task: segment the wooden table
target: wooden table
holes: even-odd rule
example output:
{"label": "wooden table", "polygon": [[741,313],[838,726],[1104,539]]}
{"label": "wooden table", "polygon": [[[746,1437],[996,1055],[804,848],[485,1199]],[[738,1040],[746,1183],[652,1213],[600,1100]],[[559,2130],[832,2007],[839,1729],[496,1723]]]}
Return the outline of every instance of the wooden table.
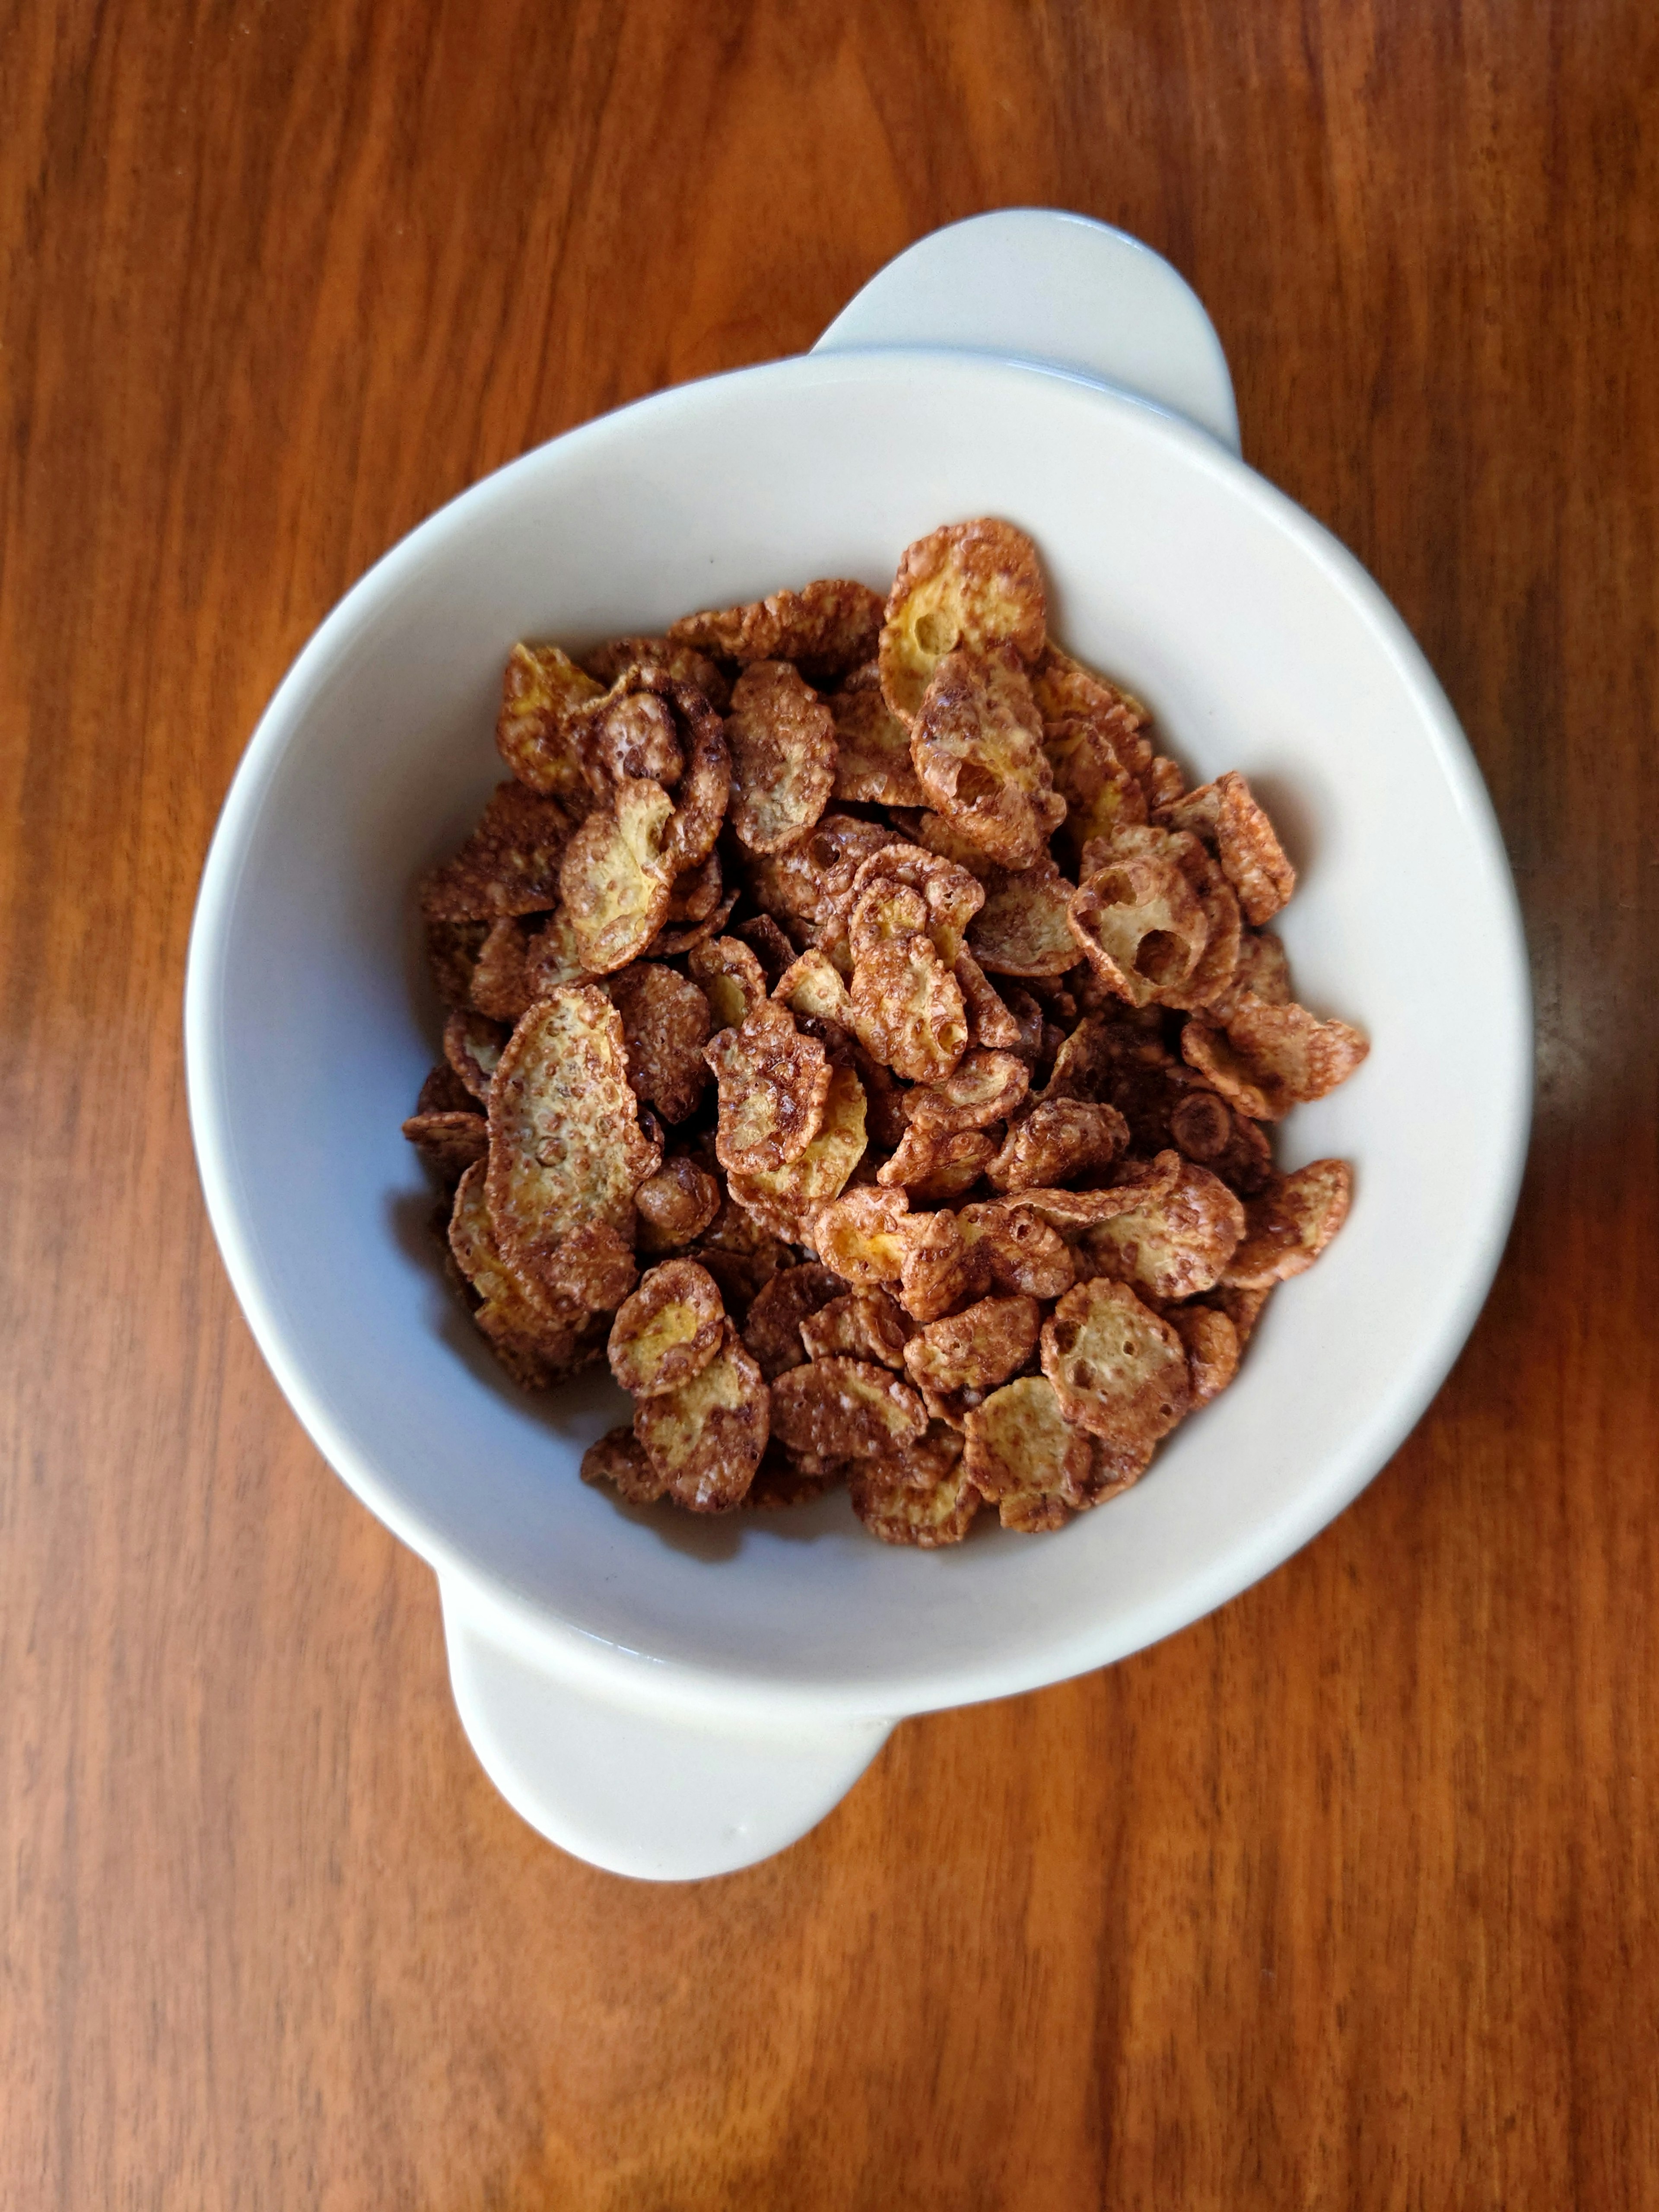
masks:
{"label": "wooden table", "polygon": [[[1659,599],[1659,45],[1652,7],[1434,0],[783,4],[409,0],[205,6],[69,0],[0,9],[0,820],[4,823],[0,1554],[0,2201],[9,2206],[744,2208],[1557,2207],[1659,2203],[1659,1484],[1656,1380]],[[232,1302],[200,1206],[183,1108],[179,996],[192,898],[216,811],[258,710],[313,625],[362,568],[441,500],[533,442],[659,385],[804,347],[878,265],[937,223],[1019,202],[1070,206],[1125,226],[1175,258],[1209,305],[1235,369],[1247,455],[1351,544],[1414,626],[1462,715],[1498,802],[1527,909],[1540,1014],[1540,1093],[1526,1196],[1492,1301],[1430,1417],[1360,1502],[1295,1561],[1214,1618],[1103,1675],[902,1728],[853,1796],[798,1849],[749,1873],[693,1890],[629,1885],[561,1856],[511,1815],[476,1766],[450,1705],[434,1583],[328,1474],[284,1407]]]}

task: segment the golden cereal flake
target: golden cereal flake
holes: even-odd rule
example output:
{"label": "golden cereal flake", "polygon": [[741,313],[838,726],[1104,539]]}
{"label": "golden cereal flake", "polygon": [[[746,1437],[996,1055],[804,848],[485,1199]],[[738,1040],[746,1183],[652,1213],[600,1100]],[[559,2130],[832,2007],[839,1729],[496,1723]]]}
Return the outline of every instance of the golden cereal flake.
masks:
{"label": "golden cereal flake", "polygon": [[563,986],[531,1008],[518,1026],[497,1067],[490,1092],[488,1204],[503,1251],[514,1270],[534,1283],[557,1289],[559,1246],[589,1227],[631,1231],[634,1192],[659,1165],[659,1151],[640,1129],[636,1100],[628,1081],[622,1018],[602,993],[592,987]]}
{"label": "golden cereal flake", "polygon": [[878,660],[883,690],[893,712],[908,723],[916,716],[935,668],[946,655],[961,647],[980,650],[1006,645],[1030,667],[1042,656],[1047,634],[1046,594],[1036,548],[1026,534],[994,518],[981,518],[938,529],[908,546],[897,566],[880,634]]}
{"label": "golden cereal flake", "polygon": [[772,1390],[772,1418],[775,1432],[785,1446],[831,1461],[869,1457],[898,1449],[920,1439],[927,1427],[927,1416],[918,1395],[882,1364],[840,1357],[812,1361],[781,1375]]}
{"label": "golden cereal flake", "polygon": [[675,873],[665,848],[674,809],[667,793],[656,782],[624,777],[617,783],[612,804],[590,816],[565,850],[559,883],[577,953],[592,974],[604,975],[622,968],[641,955],[664,922]]}
{"label": "golden cereal flake", "polygon": [[730,822],[737,836],[750,850],[764,855],[796,845],[821,817],[835,785],[836,755],[835,725],[830,708],[787,661],[763,660],[747,668],[734,686],[726,733],[731,757]]}
{"label": "golden cereal flake", "polygon": [[1176,1333],[1140,1302],[1125,1282],[1097,1279],[1073,1286],[1060,1301],[1041,1333],[1041,1363],[1066,1419],[1106,1441],[1137,1450],[1148,1449],[1177,1424],[1189,1407],[1190,1392],[1186,1350]]}
{"label": "golden cereal flake", "polygon": [[1245,1205],[1243,1233],[1222,1275],[1230,1288],[1262,1291],[1310,1268],[1344,1224],[1351,1205],[1353,1176],[1346,1162],[1323,1158],[1286,1176],[1273,1175],[1265,1188]]}
{"label": "golden cereal flake", "polygon": [[912,726],[912,762],[930,806],[1005,869],[1027,869],[1037,860],[1049,836],[1065,818],[1066,803],[1055,792],[1028,678],[1015,653],[1006,649],[989,652],[957,651],[939,660]]}
{"label": "golden cereal flake", "polygon": [[705,1056],[714,1074],[720,1097],[715,1154],[726,1172],[754,1175],[785,1167],[799,1159],[823,1124],[832,1073],[822,1043],[801,1034],[787,1008],[764,1000],[736,1027],[721,1028],[705,1048]]}
{"label": "golden cereal flake", "polygon": [[497,786],[476,830],[452,860],[430,872],[422,886],[422,908],[428,922],[483,920],[548,911],[558,902],[561,862],[574,827],[571,815],[556,800],[534,794],[514,781]]}
{"label": "golden cereal flake", "polygon": [[658,963],[641,961],[608,978],[605,988],[623,1017],[630,1084],[639,1098],[655,1105],[665,1121],[673,1125],[687,1119],[696,1105],[708,1075],[702,1052],[710,1031],[710,1007],[701,989],[676,971]]}
{"label": "golden cereal flake", "polygon": [[676,1258],[650,1268],[617,1312],[610,1331],[607,1350],[612,1374],[620,1386],[639,1399],[680,1388],[708,1364],[721,1347],[726,1318],[719,1289],[705,1268],[688,1258]]}
{"label": "golden cereal flake", "polygon": [[636,1403],[634,1433],[672,1501],[697,1513],[730,1510],[743,1502],[759,1465],[769,1433],[769,1394],[758,1370],[729,1322],[725,1324],[720,1348],[711,1361],[680,1388],[653,1395]]}
{"label": "golden cereal flake", "polygon": [[1368,1040],[1348,1024],[1337,1019],[1323,1024],[1297,1004],[1271,1005],[1248,991],[1240,994],[1224,1030],[1196,1019],[1188,1021],[1182,1033],[1182,1055],[1240,1112],[1254,1121],[1279,1121],[1296,1105],[1322,1098],[1347,1079],[1362,1063],[1369,1052]]}
{"label": "golden cereal flake", "polygon": [[703,611],[686,616],[671,625],[670,638],[725,659],[745,664],[785,659],[811,668],[816,675],[830,678],[856,667],[873,657],[882,623],[883,603],[878,594],[860,582],[844,579],[819,579],[798,591],[782,590],[760,601],[721,611]]}

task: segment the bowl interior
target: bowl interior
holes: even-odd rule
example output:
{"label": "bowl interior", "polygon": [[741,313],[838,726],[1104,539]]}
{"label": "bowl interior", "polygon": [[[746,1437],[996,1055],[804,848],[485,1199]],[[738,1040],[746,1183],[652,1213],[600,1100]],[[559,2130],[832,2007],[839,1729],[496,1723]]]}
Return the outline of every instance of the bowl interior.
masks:
{"label": "bowl interior", "polygon": [[[973,358],[885,353],[789,362],[662,395],[526,456],[431,520],[368,576],[308,646],[263,722],[229,801],[203,892],[188,999],[192,1106],[210,1205],[239,1294],[283,1387],[327,1456],[370,1505],[438,1566],[460,1567],[580,1638],[708,1673],[893,1711],[1009,1690],[1106,1661],[1195,1617],[1280,1560],[1351,1498],[1417,1418],[1455,1353],[1489,1282],[1511,1209],[1527,1115],[1528,1005],[1511,889],[1483,790],[1443,697],[1401,624],[1354,562],[1302,513],[1198,433],[1074,380]],[[581,1449],[627,1408],[608,1382],[537,1400],[508,1384],[442,1283],[428,1225],[434,1198],[398,1127],[434,1056],[440,1023],[423,978],[410,902],[416,873],[460,840],[501,771],[491,739],[501,661],[520,635],[581,644],[828,573],[885,586],[902,547],[945,519],[1003,514],[1034,533],[1050,577],[1055,636],[1142,696],[1193,781],[1238,766],[1267,801],[1302,875],[1281,926],[1302,1000],[1363,1026],[1373,1053],[1357,1078],[1283,1130],[1283,1164],[1337,1152],[1356,1164],[1352,1217],[1318,1268],[1274,1298],[1233,1389],[1179,1430],[1138,1489],[1056,1534],[1032,1540],[985,1528],[955,1553],[896,1552],[865,1535],[841,1497],[799,1512],[708,1521],[623,1508],[576,1480]]]}

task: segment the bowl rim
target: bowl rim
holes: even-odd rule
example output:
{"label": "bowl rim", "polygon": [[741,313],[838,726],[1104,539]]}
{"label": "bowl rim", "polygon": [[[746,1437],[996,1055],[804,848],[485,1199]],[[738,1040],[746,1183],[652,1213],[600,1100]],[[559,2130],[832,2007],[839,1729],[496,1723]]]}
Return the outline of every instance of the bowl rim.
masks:
{"label": "bowl rim", "polygon": [[[1282,1565],[1340,1513],[1387,1463],[1419,1420],[1463,1348],[1497,1273],[1520,1192],[1531,1124],[1533,1011],[1527,947],[1512,875],[1491,800],[1468,739],[1414,637],[1375,580],[1322,523],[1211,435],[1168,410],[1068,369],[959,349],[909,346],[839,350],[763,362],[652,393],[544,441],[462,490],[399,539],[354,583],[312,633],[272,694],[234,772],[204,863],[187,952],[184,1018],[188,1109],[207,1210],[234,1295],[280,1389],[322,1455],[370,1511],[438,1572],[444,1587],[541,1667],[612,1693],[710,1715],[851,1720],[934,1710],[1023,1692],[1106,1666],[1200,1620]],[[962,1664],[788,1682],[763,1680],[739,1665],[664,1659],[613,1643],[563,1620],[428,1524],[388,1473],[344,1436],[295,1348],[260,1264],[224,1107],[217,1007],[236,886],[277,768],[313,702],[366,619],[388,602],[436,540],[555,449],[628,437],[636,418],[706,404],[711,393],[769,382],[805,386],[920,378],[1000,381],[1016,403],[1034,380],[1073,387],[1081,405],[1132,417],[1140,434],[1166,442],[1287,531],[1368,623],[1412,698],[1469,835],[1482,851],[1496,888],[1508,1056],[1484,1200],[1442,1326],[1398,1376],[1375,1413],[1287,1505],[1162,1601],[1125,1608],[1097,1626],[1025,1638],[1018,1651]]]}

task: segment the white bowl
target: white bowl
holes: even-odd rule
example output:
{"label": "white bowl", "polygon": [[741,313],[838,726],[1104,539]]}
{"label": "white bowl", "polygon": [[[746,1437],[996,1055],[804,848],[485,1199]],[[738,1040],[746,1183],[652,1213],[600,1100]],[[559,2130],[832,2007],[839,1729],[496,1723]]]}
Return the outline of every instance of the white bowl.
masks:
{"label": "white bowl", "polygon": [[[1279,1565],[1354,1498],[1419,1417],[1469,1330],[1498,1258],[1516,1191],[1528,1110],[1529,1007],[1513,890],[1486,793],[1448,704],[1404,626],[1360,568],[1318,525],[1200,430],[1079,379],[974,354],[902,349],[812,355],[668,392],[554,441],[459,497],[382,560],[321,626],[274,698],[237,776],[209,860],[191,953],[186,1012],[191,1108],[210,1210],[237,1294],[281,1386],[321,1450],[367,1504],[438,1571],[462,1715],[492,1774],[538,1827],[598,1863],[659,1876],[722,1871],[777,1849],[828,1808],[900,1716],[1021,1691],[1103,1665],[1194,1620]],[[443,1284],[425,1224],[434,1200],[400,1132],[439,1036],[411,916],[415,877],[460,840],[501,769],[491,740],[501,661],[520,635],[583,643],[827,573],[884,585],[904,544],[943,520],[981,513],[1008,516],[1035,536],[1051,584],[1054,634],[1142,696],[1193,781],[1240,767],[1280,824],[1302,880],[1281,925],[1301,999],[1361,1025],[1373,1050],[1353,1080],[1283,1128],[1284,1162],[1340,1154],[1357,1171],[1352,1218],[1318,1268],[1274,1298],[1233,1388],[1177,1431],[1137,1489],[1056,1534],[1032,1540],[988,1528],[947,1553],[897,1552],[869,1539],[839,1495],[800,1511],[710,1521],[624,1508],[576,1480],[580,1450],[626,1407],[606,1381],[535,1399],[511,1386]]]}

